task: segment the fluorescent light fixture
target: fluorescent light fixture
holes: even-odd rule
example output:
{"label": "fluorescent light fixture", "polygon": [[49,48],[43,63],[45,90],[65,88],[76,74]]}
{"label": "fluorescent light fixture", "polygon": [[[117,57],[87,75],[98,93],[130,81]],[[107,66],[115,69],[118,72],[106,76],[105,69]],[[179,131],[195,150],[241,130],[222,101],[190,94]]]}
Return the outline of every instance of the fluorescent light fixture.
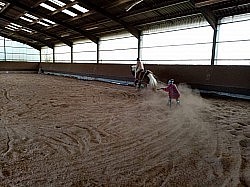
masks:
{"label": "fluorescent light fixture", "polygon": [[69,15],[73,17],[77,16],[78,15],[66,9],[65,9],[63,10],[62,11],[62,12]]}
{"label": "fluorescent light fixture", "polygon": [[5,6],[5,3],[1,2],[0,1],[0,6]]}
{"label": "fluorescent light fixture", "polygon": [[42,6],[42,7],[47,9],[51,11],[55,11],[56,9],[53,7],[44,3],[41,3],[40,6]]}
{"label": "fluorescent light fixture", "polygon": [[72,7],[81,12],[84,13],[88,12],[89,10],[80,6],[77,4],[73,5]]}
{"label": "fluorescent light fixture", "polygon": [[58,0],[47,0],[61,7],[65,6],[66,4]]}
{"label": "fluorescent light fixture", "polygon": [[22,16],[19,18],[22,19],[26,21],[31,23],[32,21],[33,23],[33,20],[26,18]]}

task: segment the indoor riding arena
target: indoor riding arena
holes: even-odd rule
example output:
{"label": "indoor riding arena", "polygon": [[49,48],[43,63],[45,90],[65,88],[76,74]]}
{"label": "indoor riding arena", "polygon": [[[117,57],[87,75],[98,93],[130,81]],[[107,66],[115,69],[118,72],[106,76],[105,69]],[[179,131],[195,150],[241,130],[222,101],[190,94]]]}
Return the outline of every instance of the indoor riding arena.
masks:
{"label": "indoor riding arena", "polygon": [[[121,187],[210,186],[242,187],[250,185],[250,33],[250,5],[248,0],[119,0],[0,0],[0,187],[85,187],[90,186]],[[132,72],[133,64],[137,68]],[[174,98],[171,94],[180,94]],[[157,82],[153,87],[152,80]],[[172,93],[171,88],[177,89]]]}

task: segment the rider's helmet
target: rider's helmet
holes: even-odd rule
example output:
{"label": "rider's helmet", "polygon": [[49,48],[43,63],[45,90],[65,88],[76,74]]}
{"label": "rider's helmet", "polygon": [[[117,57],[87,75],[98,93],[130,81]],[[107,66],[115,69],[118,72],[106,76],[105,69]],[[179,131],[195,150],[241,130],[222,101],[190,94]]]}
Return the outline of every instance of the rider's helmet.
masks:
{"label": "rider's helmet", "polygon": [[168,82],[168,86],[169,85],[174,83],[174,79],[170,79]]}

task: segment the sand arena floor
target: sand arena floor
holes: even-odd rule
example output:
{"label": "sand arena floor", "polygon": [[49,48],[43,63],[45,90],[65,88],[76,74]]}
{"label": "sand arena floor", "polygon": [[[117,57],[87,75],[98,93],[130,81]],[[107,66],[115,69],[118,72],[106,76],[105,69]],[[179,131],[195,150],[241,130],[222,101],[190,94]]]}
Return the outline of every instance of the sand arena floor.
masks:
{"label": "sand arena floor", "polygon": [[106,83],[82,81],[74,79],[53,76],[30,74],[0,74],[0,186],[29,186],[33,187],[46,186],[145,186],[151,187],[168,186],[250,186],[250,102],[235,100],[204,99],[183,85],[179,87],[182,93],[181,106],[170,110],[166,105],[167,98],[165,92],[159,91],[155,93],[148,91],[137,92],[134,88]]}

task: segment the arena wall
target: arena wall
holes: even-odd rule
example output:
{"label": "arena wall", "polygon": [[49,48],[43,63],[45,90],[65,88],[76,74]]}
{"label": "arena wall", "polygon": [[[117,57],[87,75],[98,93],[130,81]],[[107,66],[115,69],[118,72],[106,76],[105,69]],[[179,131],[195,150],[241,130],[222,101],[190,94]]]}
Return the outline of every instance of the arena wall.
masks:
{"label": "arena wall", "polygon": [[23,62],[0,62],[0,71],[37,71],[39,66],[39,63],[35,63]]}
{"label": "arena wall", "polygon": [[[147,65],[146,63],[145,68],[151,70],[156,76],[160,81],[165,82],[170,78],[174,78],[176,83],[185,83],[189,85],[193,88],[204,90],[231,93],[237,94],[250,95],[250,66],[219,66],[197,65]],[[116,79],[118,80],[133,81],[133,77],[130,71],[130,64],[80,64],[58,63],[35,63],[13,62],[0,62],[0,71],[38,71],[39,66],[43,70],[49,72],[54,72],[74,74],[78,75],[99,77]]]}

